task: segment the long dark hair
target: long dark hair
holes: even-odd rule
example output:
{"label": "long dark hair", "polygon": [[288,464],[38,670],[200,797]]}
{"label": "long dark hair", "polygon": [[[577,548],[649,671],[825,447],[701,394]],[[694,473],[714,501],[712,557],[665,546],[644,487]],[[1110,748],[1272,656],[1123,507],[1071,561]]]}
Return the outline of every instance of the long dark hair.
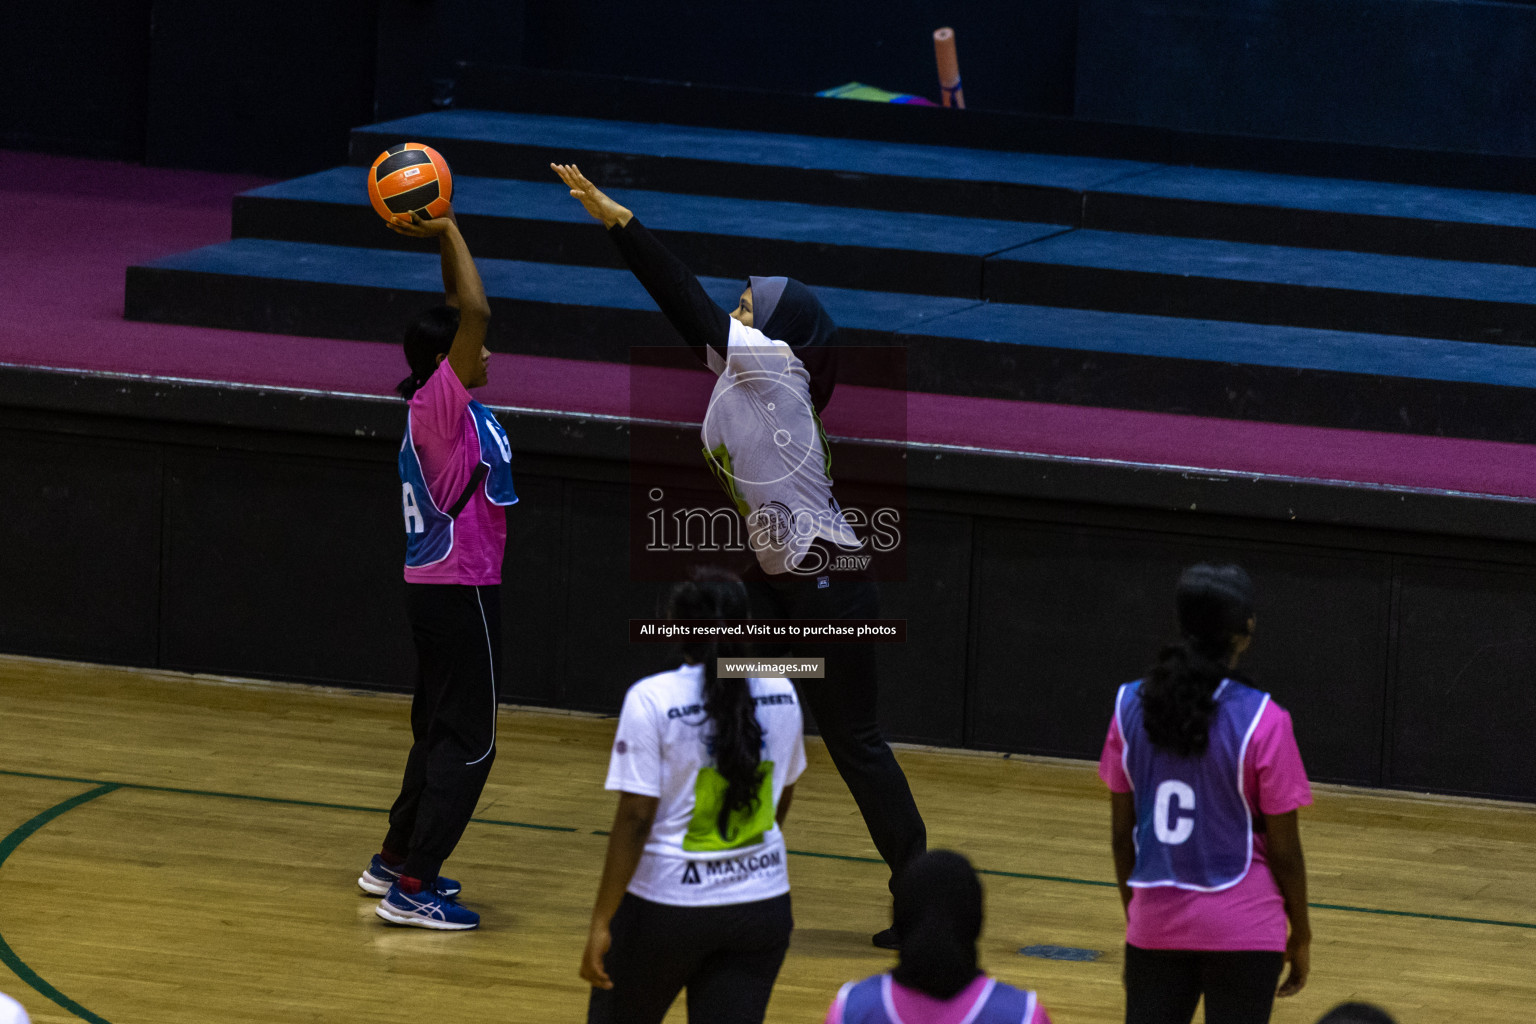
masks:
{"label": "long dark hair", "polygon": [[894,926],[901,938],[900,961],[892,973],[894,980],[939,999],[951,999],[978,975],[976,948],[983,917],[981,884],[973,867],[963,855],[949,850],[933,850],[920,855],[904,869],[894,891]]}
{"label": "long dark hair", "polygon": [[396,393],[408,400],[426,383],[438,365],[438,356],[449,352],[460,322],[460,311],[455,307],[440,305],[424,311],[407,328],[403,345],[411,373],[396,385]]}
{"label": "long dark hair", "polygon": [[1234,675],[1228,664],[1236,639],[1247,635],[1253,614],[1253,582],[1240,566],[1199,564],[1185,570],[1179,579],[1176,592],[1177,617],[1182,639],[1161,649],[1140,690],[1145,729],[1154,744],[1184,756],[1203,754],[1207,747],[1210,718],[1215,706],[1212,694],[1224,679]]}
{"label": "long dark hair", "polygon": [[[704,671],[704,710],[713,728],[712,744],[716,770],[726,779],[727,789],[717,822],[718,833],[727,840],[730,813],[757,808],[762,772],[761,760],[762,728],[756,717],[756,705],[745,678],[718,678],[717,659],[746,657],[746,645],[740,642],[690,641],[682,644],[682,653],[687,662],[702,664]],[[690,580],[674,585],[667,597],[665,613],[668,619],[742,620],[748,617],[748,594],[740,578],[721,568],[703,566],[691,570]]]}

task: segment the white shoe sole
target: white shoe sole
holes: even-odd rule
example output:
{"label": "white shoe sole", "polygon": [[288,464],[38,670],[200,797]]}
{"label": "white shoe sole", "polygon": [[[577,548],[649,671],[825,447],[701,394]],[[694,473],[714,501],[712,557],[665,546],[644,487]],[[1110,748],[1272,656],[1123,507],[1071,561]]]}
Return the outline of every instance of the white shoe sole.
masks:
{"label": "white shoe sole", "polygon": [[381,897],[387,895],[393,880],[385,880],[373,875],[368,869],[357,879],[357,883],[361,890],[368,894]]}
{"label": "white shoe sole", "polygon": [[[357,880],[358,887],[366,894],[382,897],[387,895],[392,885],[394,880],[381,878],[372,874],[370,870],[366,870]],[[456,900],[460,894],[460,890],[456,890],[450,893],[438,891],[445,899]]]}
{"label": "white shoe sole", "polygon": [[392,924],[436,930],[469,930],[478,927],[478,922],[470,924],[462,924],[426,918],[415,915],[398,913],[381,900],[374,910],[378,917]]}

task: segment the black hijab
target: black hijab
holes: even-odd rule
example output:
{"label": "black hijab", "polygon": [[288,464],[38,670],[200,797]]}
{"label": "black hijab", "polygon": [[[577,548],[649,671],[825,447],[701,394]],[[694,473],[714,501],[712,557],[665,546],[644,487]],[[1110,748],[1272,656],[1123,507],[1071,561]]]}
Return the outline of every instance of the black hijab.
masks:
{"label": "black hijab", "polygon": [[813,407],[819,415],[829,402],[836,384],[838,328],[809,288],[796,280],[784,277],[750,277],[749,284],[753,292],[753,325],[767,337],[787,343],[805,366],[810,378],[810,390]]}
{"label": "black hijab", "polygon": [[976,945],[982,926],[982,892],[980,882],[968,859],[950,850],[928,851],[910,863],[903,872],[894,892],[894,926],[901,938],[900,961],[891,974],[896,981],[939,999],[951,999],[978,976]]}

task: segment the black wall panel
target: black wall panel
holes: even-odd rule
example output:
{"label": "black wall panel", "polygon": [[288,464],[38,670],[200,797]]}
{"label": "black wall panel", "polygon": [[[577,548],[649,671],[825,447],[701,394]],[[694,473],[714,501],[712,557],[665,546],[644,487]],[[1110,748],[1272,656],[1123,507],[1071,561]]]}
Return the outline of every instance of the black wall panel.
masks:
{"label": "black wall panel", "polygon": [[566,635],[565,598],[570,586],[566,560],[568,539],[564,514],[565,483],[555,478],[522,473],[521,460],[514,455],[514,484],[520,501],[507,510],[507,547],[503,567],[503,676],[501,691],[503,702],[561,706],[566,696],[560,667]]}
{"label": "black wall panel", "polygon": [[146,158],[150,164],[221,171],[245,171],[276,176],[299,175],[346,162],[347,131],[372,120],[376,31],[375,0],[331,0],[325,3],[277,0],[256,4],[199,2],[195,0],[155,0],[148,110]]}
{"label": "black wall panel", "polygon": [[1536,126],[1531,117],[1532,66],[1536,59],[1536,7],[1503,3],[1448,3],[1431,0],[1301,0],[1280,4],[1259,0],[1081,0],[1075,114],[1083,118],[1206,131],[1530,156],[1536,153]]}
{"label": "black wall panel", "polygon": [[210,450],[172,451],[167,457],[163,667],[167,668],[409,689],[413,678],[414,652],[405,615],[398,480],[389,461],[341,461],[290,455]]}
{"label": "black wall panel", "polygon": [[1251,542],[1066,528],[1044,524],[985,523],[978,525],[970,742],[984,747],[1072,757],[1098,757],[1119,684],[1138,677],[1153,662],[1158,646],[1177,635],[1172,599],[1180,570],[1198,561],[1238,562],[1253,575],[1257,593],[1256,642],[1240,667],[1294,715],[1299,745],[1313,779],[1371,784],[1380,774],[1390,562],[1384,557],[1313,551]]}
{"label": "black wall panel", "polygon": [[631,644],[627,620],[654,616],[666,584],[633,578],[630,566],[629,493],[624,483],[573,482],[567,488],[562,512],[566,524],[568,585],[564,598],[563,657],[559,672],[564,684],[563,704],[578,709],[617,713],[627,687],[641,676],[676,666],[673,649],[667,644]]}
{"label": "black wall panel", "polygon": [[97,158],[136,160],[143,158],[150,58],[151,0],[115,0],[109,4],[89,0],[53,0],[47,3],[16,5],[6,21],[6,68],[4,102],[0,104],[0,147],[34,149]]}
{"label": "black wall panel", "polygon": [[881,617],[907,620],[907,641],[903,644],[879,645],[880,719],[889,739],[953,746],[963,745],[966,702],[972,530],[970,517],[908,510],[903,538],[907,548],[906,580],[881,582]]}
{"label": "black wall panel", "polygon": [[147,666],[157,663],[161,544],[160,455],[154,447],[101,439],[61,439],[9,429],[0,435],[0,479],[5,480],[6,552],[0,572],[0,650]]}
{"label": "black wall panel", "polygon": [[521,63],[524,12],[522,0],[379,0],[377,7],[377,66],[374,120],[393,119],[444,105],[451,95],[456,62],[469,60],[513,64]]}
{"label": "black wall panel", "polygon": [[1403,564],[1400,594],[1398,673],[1391,733],[1392,759],[1387,785],[1536,800],[1536,760],[1530,751],[1536,724],[1536,574],[1475,565],[1412,561]]}
{"label": "black wall panel", "polygon": [[917,0],[888,0],[884,3],[829,4],[815,0],[788,0],[763,8],[685,0],[657,0],[644,4],[574,4],[551,0],[527,0],[523,61],[533,67],[809,93],[855,80],[889,90],[913,93],[937,100],[939,91],[931,32],[945,25],[954,28],[968,107],[1070,115],[1077,0],[982,0],[938,5]]}

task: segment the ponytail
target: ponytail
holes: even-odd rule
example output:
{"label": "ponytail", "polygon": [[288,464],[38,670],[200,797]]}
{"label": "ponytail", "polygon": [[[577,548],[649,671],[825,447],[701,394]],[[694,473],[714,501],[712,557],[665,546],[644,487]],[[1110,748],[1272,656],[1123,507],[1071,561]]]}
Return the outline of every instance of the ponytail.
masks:
{"label": "ponytail", "polygon": [[[748,651],[742,642],[684,642],[681,650],[686,661],[704,666],[703,705],[712,727],[712,744],[716,770],[726,780],[727,788],[716,825],[722,838],[732,838],[728,833],[730,816],[737,811],[754,811],[760,799],[762,728],[756,717],[756,704],[745,678],[719,678],[717,672],[718,658],[743,658]],[[745,587],[736,576],[718,568],[700,567],[694,570],[689,581],[675,585],[667,597],[666,616],[675,619],[745,619],[748,605]]]}
{"label": "ponytail", "polygon": [[1207,749],[1210,719],[1215,708],[1214,693],[1224,679],[1234,675],[1228,663],[1237,638],[1246,636],[1253,613],[1253,585],[1246,572],[1236,565],[1214,566],[1202,563],[1183,572],[1175,594],[1182,640],[1162,647],[1140,690],[1145,730],[1155,745],[1183,756],[1201,755]]}
{"label": "ponytail", "polygon": [[425,379],[417,377],[414,373],[402,379],[395,387],[395,392],[408,402],[413,396],[425,383]]}

